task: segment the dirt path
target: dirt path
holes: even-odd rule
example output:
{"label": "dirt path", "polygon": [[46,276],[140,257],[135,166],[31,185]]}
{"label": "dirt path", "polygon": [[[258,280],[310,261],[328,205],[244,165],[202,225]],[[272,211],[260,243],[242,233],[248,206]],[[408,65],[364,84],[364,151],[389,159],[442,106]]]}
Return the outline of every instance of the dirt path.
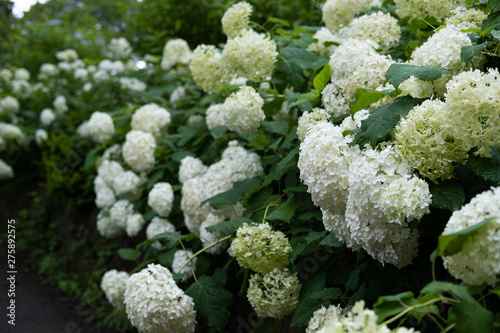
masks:
{"label": "dirt path", "polygon": [[[89,332],[91,326],[84,321],[85,317],[78,314],[79,304],[77,299],[68,297],[63,294],[57,289],[47,284],[35,274],[23,268],[17,268],[17,274],[7,274],[7,259],[4,253],[0,254],[1,279],[0,283],[1,299],[0,307],[1,311],[0,322],[0,332],[11,333],[84,333]],[[12,319],[7,316],[10,310],[6,308],[10,305],[11,300],[15,300],[15,327],[7,322]],[[15,278],[15,296],[10,297],[9,292],[11,288],[10,280],[7,279],[13,275]]]}

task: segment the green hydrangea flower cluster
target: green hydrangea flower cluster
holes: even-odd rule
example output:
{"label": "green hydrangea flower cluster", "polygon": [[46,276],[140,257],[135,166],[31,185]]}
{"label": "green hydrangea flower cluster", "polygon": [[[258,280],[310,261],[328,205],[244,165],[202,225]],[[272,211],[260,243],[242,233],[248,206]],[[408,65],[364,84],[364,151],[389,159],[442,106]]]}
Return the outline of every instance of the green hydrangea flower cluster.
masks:
{"label": "green hydrangea flower cluster", "polygon": [[289,262],[289,254],[292,250],[287,238],[282,232],[273,230],[269,224],[267,222],[257,225],[249,225],[245,223],[241,228],[239,228],[228,252],[236,258],[240,266],[251,269],[254,271],[265,274],[271,271],[275,268],[281,269],[287,266]]}
{"label": "green hydrangea flower cluster", "polygon": [[294,311],[298,305],[298,298],[301,286],[296,273],[292,273],[285,269],[274,268],[271,272],[264,274],[257,273],[252,275],[249,281],[249,287],[247,293],[247,297],[253,308],[260,318],[264,318],[268,317],[281,319],[284,316]]}

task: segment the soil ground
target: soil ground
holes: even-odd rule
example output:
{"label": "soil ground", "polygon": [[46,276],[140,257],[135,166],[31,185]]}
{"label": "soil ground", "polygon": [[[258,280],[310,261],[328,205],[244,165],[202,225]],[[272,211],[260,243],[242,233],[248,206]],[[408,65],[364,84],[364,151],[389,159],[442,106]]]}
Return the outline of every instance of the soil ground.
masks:
{"label": "soil ground", "polygon": [[[85,333],[90,331],[90,325],[85,322],[85,318],[82,311],[78,311],[81,307],[77,299],[66,296],[56,288],[47,284],[41,277],[25,268],[17,267],[15,274],[8,274],[7,263],[7,257],[4,251],[0,251],[1,273],[0,290],[1,294],[0,299],[0,333]],[[9,324],[8,307],[12,299],[15,300],[15,325]],[[10,297],[9,292],[11,285],[8,278],[13,275],[15,276],[15,297]]]}

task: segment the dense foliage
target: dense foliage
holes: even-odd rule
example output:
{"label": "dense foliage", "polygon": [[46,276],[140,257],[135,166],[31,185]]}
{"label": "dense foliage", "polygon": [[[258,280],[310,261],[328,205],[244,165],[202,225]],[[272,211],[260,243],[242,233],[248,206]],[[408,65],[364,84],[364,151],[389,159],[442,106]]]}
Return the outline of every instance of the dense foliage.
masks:
{"label": "dense foliage", "polygon": [[17,246],[26,260],[62,290],[81,299],[80,314],[95,325],[94,331],[141,332],[417,332],[492,332],[500,330],[500,93],[499,53],[500,39],[500,1],[432,1],[258,1],[63,1],[54,0],[36,5],[21,19],[12,18],[9,0],[0,3],[9,25],[1,26],[7,37],[0,45],[0,199],[2,219],[17,218]]}

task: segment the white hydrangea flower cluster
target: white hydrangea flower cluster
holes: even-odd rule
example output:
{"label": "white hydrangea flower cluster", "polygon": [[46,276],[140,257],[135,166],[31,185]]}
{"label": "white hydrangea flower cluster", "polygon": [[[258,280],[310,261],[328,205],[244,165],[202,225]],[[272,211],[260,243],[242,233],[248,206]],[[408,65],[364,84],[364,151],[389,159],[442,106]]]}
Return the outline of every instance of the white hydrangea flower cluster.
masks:
{"label": "white hydrangea flower cluster", "polygon": [[122,88],[122,89],[126,89],[139,92],[143,92],[146,91],[147,87],[146,83],[136,78],[122,77],[120,79],[119,77],[119,82]]}
{"label": "white hydrangea flower cluster", "polygon": [[25,145],[29,143],[29,141],[26,135],[24,134],[20,128],[12,124],[7,123],[3,122],[0,122],[0,137],[4,142],[8,141],[15,140],[17,144],[24,145]]}
{"label": "white hydrangea flower cluster", "polygon": [[145,223],[145,221],[142,215],[143,214],[136,213],[129,216],[128,217],[126,221],[126,226],[125,230],[128,236],[131,237],[137,236],[142,229]]}
{"label": "white hydrangea flower cluster", "polygon": [[56,76],[59,72],[59,68],[55,65],[50,63],[45,63],[40,66],[38,77],[38,80],[43,81],[44,81]]}
{"label": "white hydrangea flower cluster", "polygon": [[447,235],[467,228],[477,224],[489,218],[493,218],[472,237],[467,240],[464,244],[461,251],[451,256],[443,257],[445,267],[455,278],[460,279],[468,285],[480,285],[485,283],[493,286],[498,280],[500,272],[500,187],[496,187],[477,195],[467,204],[463,206],[460,210],[453,213],[446,225],[443,235]]}
{"label": "white hydrangea flower cluster", "polygon": [[183,184],[182,191],[181,207],[183,211],[185,223],[188,229],[195,234],[199,235],[201,223],[206,219],[208,213],[212,213],[224,219],[232,219],[242,216],[243,209],[240,203],[226,207],[221,210],[215,210],[207,203],[201,207],[201,202],[217,194],[231,189],[234,182],[253,177],[263,175],[263,169],[259,155],[250,152],[239,146],[237,141],[231,141],[228,146],[223,152],[221,160],[209,166],[205,173],[197,177],[186,180]]}
{"label": "white hydrangea flower cluster", "polygon": [[236,237],[232,242],[229,253],[236,258],[240,266],[251,269],[254,271],[265,274],[271,271],[275,268],[281,269],[285,267],[289,264],[289,255],[292,249],[286,236],[280,231],[275,231],[267,222],[256,225],[249,225],[245,223],[237,230]]}
{"label": "white hydrangea flower cluster", "polygon": [[169,40],[165,45],[163,51],[163,55],[161,63],[161,68],[165,70],[169,70],[178,63],[188,64],[192,57],[192,53],[186,41],[182,39],[178,38]]}
{"label": "white hydrangea flower cluster", "polygon": [[498,92],[500,88],[500,73],[496,70],[489,70],[486,74],[477,70],[462,72],[452,78],[446,86],[445,101],[435,100],[427,100],[419,106],[414,107],[396,126],[393,133],[396,150],[400,152],[412,167],[418,170],[421,175],[435,182],[452,178],[455,164],[465,162],[468,157],[467,152],[476,147],[480,148],[477,153],[483,157],[491,157],[490,146],[495,147],[500,146],[500,117],[498,110],[500,103]]}
{"label": "white hydrangea flower cluster", "polygon": [[14,79],[17,80],[22,80],[29,81],[31,77],[31,75],[29,71],[27,69],[23,68],[18,68],[14,73]]}
{"label": "white hydrangea flower cluster", "polygon": [[451,114],[450,120],[455,125],[451,127],[454,138],[462,137],[465,142],[467,149],[478,147],[478,154],[483,157],[491,157],[490,146],[495,147],[500,146],[500,93],[500,72],[496,69],[490,69],[485,74],[478,70],[473,71],[463,72],[453,77],[447,84],[446,103],[450,110]]}
{"label": "white hydrangea flower cluster", "polygon": [[18,101],[15,97],[11,96],[7,96],[2,99],[0,99],[0,114],[3,114],[10,117],[15,117],[18,112],[20,108],[20,105]]}
{"label": "white hydrangea flower cluster", "polygon": [[[104,59],[98,63],[98,68],[101,70],[113,75],[115,74],[124,72],[126,70],[125,66],[123,62],[118,60],[114,61],[113,61],[109,59]],[[103,79],[106,78],[104,74]]]}
{"label": "white hydrangea flower cluster", "polygon": [[452,15],[446,18],[445,22],[446,26],[459,26],[463,29],[480,28],[487,16],[484,12],[478,9],[472,8],[459,7],[452,10]]}
{"label": "white hydrangea flower cluster", "polygon": [[171,116],[169,112],[165,109],[154,103],[149,103],[138,108],[134,113],[131,120],[131,124],[132,130],[147,132],[151,133],[155,138],[159,139],[162,134],[166,131],[171,121]]}
{"label": "white hydrangea flower cluster", "polygon": [[68,49],[58,52],[56,52],[55,56],[59,61],[70,62],[76,61],[79,57],[77,52],[73,49]]}
{"label": "white hydrangea flower cluster", "polygon": [[313,108],[312,112],[305,111],[302,115],[298,120],[297,135],[300,141],[303,141],[308,130],[313,126],[320,122],[327,121],[330,117],[328,113],[324,109],[318,108]]}
{"label": "white hydrangea flower cluster", "polygon": [[[170,222],[166,219],[161,218],[157,216],[151,220],[146,229],[146,236],[148,240],[149,240],[158,235],[167,232],[175,232],[175,226]],[[151,246],[159,250],[163,249],[163,247],[159,241],[155,241]]]}
{"label": "white hydrangea flower cluster", "polygon": [[434,17],[440,21],[451,14],[454,9],[461,7],[466,6],[466,0],[435,0],[431,1],[423,0],[394,0],[396,7],[396,14],[401,18],[408,16],[414,18],[416,13],[419,17],[423,18],[430,16]]}
{"label": "white hydrangea flower cluster", "polygon": [[377,322],[378,317],[373,310],[365,308],[365,302],[362,300],[355,303],[351,310],[347,311],[343,310],[339,311],[331,311],[329,314],[329,318],[319,330],[315,330],[311,332],[323,333],[340,332],[354,333],[363,332],[391,333],[419,333],[412,328],[410,329],[404,327],[400,327],[393,330],[382,324],[378,325]]}
{"label": "white hydrangea flower cluster", "polygon": [[[221,126],[225,125],[224,119],[222,111],[222,103],[218,104],[214,104],[209,107],[206,111],[206,119],[205,119],[207,126],[208,129],[211,130],[219,126]],[[213,132],[212,135],[214,138],[218,138]]]}
{"label": "white hydrangea flower cluster", "polygon": [[[211,213],[209,213],[204,221],[200,224],[200,240],[202,241],[203,247],[205,247],[213,243],[222,238],[222,234],[218,231],[213,232],[209,232],[206,228],[221,223],[223,219]],[[228,245],[228,240],[220,243],[206,250],[207,253],[216,255],[221,253],[225,249],[226,249]]]}
{"label": "white hydrangea flower cluster", "polygon": [[314,42],[309,45],[307,50],[311,51],[316,52],[322,57],[329,58],[336,48],[336,45],[326,45],[326,43],[330,42],[334,43],[341,44],[343,40],[343,38],[337,35],[332,34],[332,33],[327,27],[323,27],[314,33],[313,38],[318,42]]}
{"label": "white hydrangea flower cluster", "polygon": [[96,196],[95,203],[98,208],[106,208],[112,206],[116,201],[115,194],[112,187],[108,186],[102,177],[98,175],[94,180],[94,189]]}
{"label": "white hydrangea flower cluster", "polygon": [[325,25],[332,33],[336,33],[341,28],[348,25],[358,12],[366,11],[373,6],[377,6],[381,3],[376,0],[360,0],[355,2],[348,0],[327,0],[322,8],[322,18],[325,23]]}
{"label": "white hydrangea flower cluster", "polygon": [[154,154],[156,147],[156,141],[154,137],[151,133],[137,130],[132,130],[126,135],[126,139],[122,149],[122,154],[125,162],[133,168],[139,171],[145,171],[151,169],[155,164],[155,158]]}
{"label": "white hydrangea flower cluster", "polygon": [[326,112],[327,112],[334,117],[337,117],[349,114],[350,111],[349,106],[349,101],[338,89],[338,85],[334,83],[329,83],[324,88],[321,93],[321,99]]}
{"label": "white hydrangea flower cluster", "polygon": [[186,88],[183,86],[179,86],[175,88],[175,89],[171,94],[169,99],[171,103],[176,103],[186,97]]}
{"label": "white hydrangea flower cluster", "polygon": [[48,126],[55,120],[56,116],[52,109],[48,108],[45,108],[41,111],[40,116],[40,121],[41,121],[43,125]]}
{"label": "white hydrangea flower cluster", "polygon": [[336,90],[347,100],[354,99],[356,90],[360,87],[371,89],[375,89],[383,84],[386,80],[385,73],[392,63],[391,58],[380,54],[375,49],[378,45],[370,40],[363,40],[349,39],[336,48],[330,59],[331,73],[331,81],[335,86]]}
{"label": "white hydrangea flower cluster", "polygon": [[184,291],[177,286],[169,270],[161,265],[149,264],[147,267],[138,273],[134,274],[128,279],[125,294],[126,313],[130,321],[140,332],[149,333],[194,333],[196,325],[196,315],[192,298],[184,293]]}
{"label": "white hydrangea flower cluster", "polygon": [[445,103],[439,100],[426,100],[420,105],[413,108],[396,126],[393,132],[395,148],[405,159],[414,168],[423,176],[434,182],[451,178],[456,163],[460,163],[466,160],[468,150],[464,144],[462,136],[453,137],[451,127],[457,126],[457,121],[452,118]]}
{"label": "white hydrangea flower cluster", "polygon": [[195,268],[197,259],[196,257],[187,265],[180,270],[181,267],[187,262],[189,258],[193,256],[193,251],[189,250],[184,251],[183,249],[180,249],[175,252],[174,257],[172,263],[172,271],[177,273],[184,274],[182,281],[186,281],[192,276],[192,272]]}
{"label": "white hydrangea flower cluster", "polygon": [[39,146],[43,143],[42,142],[48,139],[48,134],[46,130],[42,129],[37,129],[35,132],[35,140],[37,145]]}
{"label": "white hydrangea flower cluster", "polygon": [[0,70],[0,80],[1,78],[4,82],[8,82],[12,79],[13,75],[12,71],[6,68],[4,68]]}
{"label": "white hydrangea flower cluster", "polygon": [[273,270],[265,274],[257,273],[252,275],[249,280],[249,286],[247,292],[247,297],[253,308],[261,319],[267,317],[280,319],[294,311],[298,305],[298,298],[301,287],[299,280],[296,273],[292,273],[285,269],[274,268]]}
{"label": "white hydrangea flower cluster", "polygon": [[109,302],[115,307],[125,312],[124,294],[126,289],[126,281],[129,277],[128,273],[124,271],[118,271],[114,269],[113,270],[109,270],[104,274],[102,278],[100,287],[104,292]]}
{"label": "white hydrangea flower cluster", "polygon": [[193,52],[192,59],[189,66],[194,82],[207,93],[212,93],[218,91],[223,86],[229,83],[231,79],[231,74],[229,68],[223,59],[222,54],[215,46],[211,45],[199,44]]}
{"label": "white hydrangea flower cluster", "polygon": [[[461,56],[461,48],[465,46],[469,46],[473,44],[467,34],[460,31],[460,28],[453,26],[442,29],[435,33],[425,42],[421,46],[414,50],[409,63],[418,66],[432,66],[450,70],[452,74],[445,74],[433,81],[435,95],[442,97],[446,91],[446,84],[451,78],[453,74],[456,74],[468,69],[472,64],[466,65]],[[480,67],[480,63],[476,61],[476,67]],[[429,81],[421,84],[428,85]],[[419,79],[413,79],[419,82]],[[436,52],[439,48],[440,52]]]}
{"label": "white hydrangea flower cluster", "polygon": [[91,138],[95,141],[99,143],[103,143],[110,139],[114,135],[115,130],[112,117],[108,114],[104,112],[95,111],[91,116],[87,124],[88,133]]}
{"label": "white hydrangea flower cluster", "polygon": [[110,210],[101,210],[97,217],[97,229],[101,236],[108,238],[113,238],[117,237],[121,235],[125,232],[126,226],[127,217],[133,214],[133,207],[131,203],[127,200],[119,200],[114,203]]}
{"label": "white hydrangea flower cluster", "polygon": [[401,90],[401,96],[407,95],[411,96],[415,98],[429,98],[433,96],[434,92],[434,86],[433,81],[424,81],[419,79],[414,76],[409,76],[411,77],[407,79],[402,83],[400,84],[398,89]]}
{"label": "white hydrangea flower cluster", "polygon": [[66,99],[64,96],[60,95],[56,97],[53,103],[53,105],[57,114],[62,114],[66,113],[69,109],[67,105]]}
{"label": "white hydrangea flower cluster", "polygon": [[81,80],[86,80],[89,74],[87,69],[83,68],[78,68],[74,71],[73,76],[75,80],[76,80],[83,79]]}
{"label": "white hydrangea flower cluster", "polygon": [[[13,168],[1,159],[0,160],[0,180],[5,180],[11,178],[15,177],[14,176]],[[1,142],[1,137],[0,140]],[[0,146],[1,148],[1,144]]]}
{"label": "white hydrangea flower cluster", "polygon": [[244,1],[232,5],[224,14],[221,20],[222,25],[222,29],[225,35],[229,38],[233,38],[239,35],[243,31],[249,29],[250,18],[253,9],[251,5]]}
{"label": "white hydrangea flower cluster", "polygon": [[119,38],[112,38],[109,45],[109,49],[111,53],[115,59],[124,59],[129,57],[132,51],[131,45],[125,37],[121,37]]}
{"label": "white hydrangea flower cluster", "polygon": [[[346,118],[340,127],[327,122],[320,122],[310,129],[300,147],[298,166],[301,172],[301,180],[306,184],[315,204],[321,208],[323,215],[323,223],[326,229],[332,232],[354,250],[364,248],[374,259],[401,267],[411,263],[417,249],[417,233],[409,228],[408,222],[419,219],[428,212],[431,198],[427,184],[412,174],[409,166],[391,146],[375,150],[368,148],[362,151],[358,146],[349,146],[353,136],[343,137],[342,132],[360,125],[361,119],[368,117],[368,111],[356,113],[357,119]],[[398,196],[395,191],[402,188],[407,191],[406,195]]]}
{"label": "white hydrangea flower cluster", "polygon": [[208,167],[198,158],[190,156],[187,156],[181,160],[179,170],[179,179],[180,183],[183,183],[189,179],[197,177],[203,175],[207,171]]}
{"label": "white hydrangea flower cluster", "polygon": [[348,38],[352,38],[360,40],[364,40],[369,39],[374,41],[384,47],[389,47],[397,43],[401,37],[401,30],[398,24],[398,20],[392,17],[390,13],[384,13],[380,11],[369,15],[364,15],[358,18],[352,20],[346,29],[346,34]]}
{"label": "white hydrangea flower cluster", "polygon": [[222,53],[222,61],[227,63],[231,70],[238,76],[247,78],[256,82],[260,82],[265,80],[272,75],[278,54],[276,43],[267,36],[263,34],[258,33],[253,30],[244,30],[240,35],[228,40]]}
{"label": "white hydrangea flower cluster", "polygon": [[326,323],[327,322],[332,319],[333,316],[340,317],[346,312],[339,306],[331,305],[327,308],[323,306],[314,312],[313,316],[310,320],[306,329],[306,333],[316,333],[323,328]]}
{"label": "white hydrangea flower cluster", "polygon": [[148,204],[159,216],[164,217],[168,217],[172,209],[174,197],[174,193],[172,187],[169,183],[165,182],[156,183],[150,191],[148,197]]}
{"label": "white hydrangea flower cluster", "polygon": [[266,118],[263,110],[264,100],[254,88],[250,86],[242,86],[238,91],[230,95],[223,103],[220,111],[224,120],[224,122],[230,130],[240,133],[252,134],[256,132],[260,126],[260,122]]}
{"label": "white hydrangea flower cluster", "polygon": [[21,99],[25,99],[31,96],[32,91],[32,87],[28,81],[16,79],[11,82],[12,87],[12,91],[16,96],[17,98]]}

